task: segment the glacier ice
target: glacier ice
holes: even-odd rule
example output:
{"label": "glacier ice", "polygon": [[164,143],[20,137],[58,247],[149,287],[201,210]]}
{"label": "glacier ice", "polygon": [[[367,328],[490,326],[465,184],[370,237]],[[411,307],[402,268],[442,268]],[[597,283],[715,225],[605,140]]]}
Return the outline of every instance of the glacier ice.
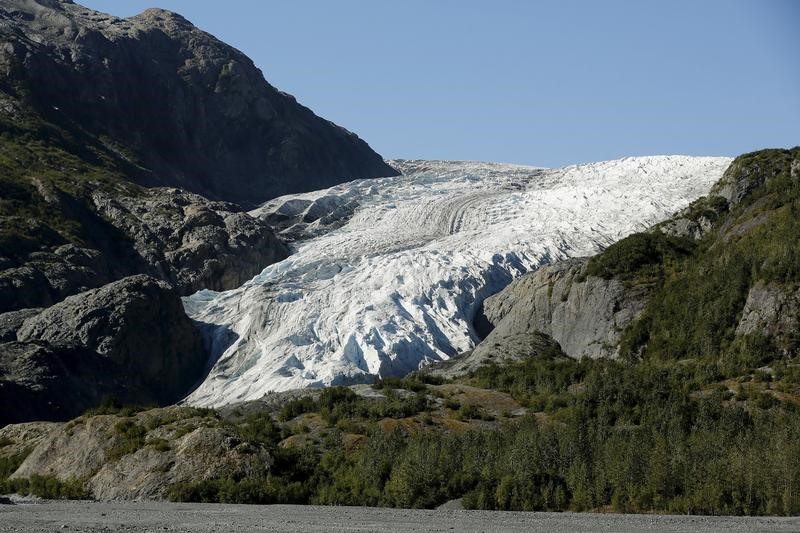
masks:
{"label": "glacier ice", "polygon": [[632,232],[651,226],[707,192],[731,161],[727,158],[672,156],[639,157],[553,169],[486,163],[434,161],[392,161],[403,176],[348,182],[323,191],[279,197],[251,213],[274,222],[293,243],[294,255],[269,267],[239,288],[223,292],[201,291],[183,300],[188,314],[201,325],[214,357],[209,375],[187,399],[192,404],[214,406],[258,398],[268,391],[369,381],[376,376],[405,374],[431,361],[442,360],[471,349],[478,340],[471,324],[481,300],[503,288],[510,280],[545,263],[567,257],[592,254]]}

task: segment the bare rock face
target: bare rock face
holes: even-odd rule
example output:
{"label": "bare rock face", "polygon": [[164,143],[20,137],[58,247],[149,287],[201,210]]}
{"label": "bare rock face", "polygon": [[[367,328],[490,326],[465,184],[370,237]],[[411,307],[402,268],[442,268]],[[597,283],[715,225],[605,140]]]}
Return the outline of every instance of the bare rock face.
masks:
{"label": "bare rock face", "polygon": [[772,338],[780,350],[786,355],[792,355],[800,351],[800,288],[776,283],[767,284],[759,282],[749,290],[748,296],[736,332],[736,336],[758,334]]}
{"label": "bare rock face", "polygon": [[453,378],[465,375],[487,364],[503,365],[543,355],[563,354],[562,350],[556,341],[550,336],[540,332],[527,330],[518,332],[512,331],[498,337],[490,337],[480,344],[472,351],[447,361],[438,362],[422,369],[420,373],[447,378]]}
{"label": "bare rock face", "polygon": [[61,424],[56,422],[27,422],[29,423],[10,424],[0,428],[0,441],[7,443],[0,447],[0,458],[5,458],[21,454],[27,455],[31,450],[41,442],[53,431],[61,427]]}
{"label": "bare rock face", "polygon": [[694,240],[698,240],[708,233],[713,228],[713,222],[706,217],[702,217],[697,220],[693,220],[689,218],[681,217],[674,217],[674,218],[662,224],[658,229],[664,233],[676,237],[686,237]]}
{"label": "bare rock face", "polygon": [[590,357],[615,356],[622,330],[640,314],[647,300],[648,292],[644,289],[628,287],[618,279],[607,280],[595,277],[583,277],[586,260],[570,260],[545,267],[516,280],[502,292],[484,302],[485,315],[495,326],[491,333],[475,350],[476,356],[485,351],[506,351],[510,353],[527,350],[525,336],[538,332],[552,337],[561,347],[566,354],[572,357]]}
{"label": "bare rock face", "polygon": [[221,421],[185,407],[169,407],[146,411],[127,418],[106,415],[80,418],[52,429],[43,437],[39,437],[33,450],[12,477],[25,478],[35,475],[53,475],[63,480],[83,479],[94,498],[104,500],[155,500],[164,498],[166,490],[174,483],[193,482],[215,478],[266,475],[274,460],[264,448],[242,441],[238,435]]}
{"label": "bare rock face", "polygon": [[16,331],[16,340],[0,344],[0,402],[4,407],[0,414],[0,424],[37,419],[68,419],[99,403],[105,396],[113,396],[123,402],[142,404],[167,404],[182,398],[202,376],[206,367],[207,357],[198,331],[184,313],[178,295],[165,283],[143,275],[134,276],[73,296],[25,320]]}
{"label": "bare rock face", "polygon": [[0,75],[5,76],[5,95],[28,103],[50,122],[70,129],[76,124],[99,143],[131,160],[136,180],[143,185],[180,187],[212,198],[252,205],[282,194],[325,188],[349,179],[397,175],[396,171],[354,134],[322,118],[267,83],[259,69],[244,54],[200,30],[180,15],[159,9],[149,9],[127,20],[99,13],[67,1],[5,0],[0,8]]}

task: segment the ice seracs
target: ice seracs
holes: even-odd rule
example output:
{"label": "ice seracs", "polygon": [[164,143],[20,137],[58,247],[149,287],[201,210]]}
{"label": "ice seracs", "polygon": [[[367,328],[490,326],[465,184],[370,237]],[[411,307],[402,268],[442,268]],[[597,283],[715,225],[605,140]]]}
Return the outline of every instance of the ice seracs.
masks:
{"label": "ice seracs", "polygon": [[190,403],[213,406],[257,398],[269,391],[369,381],[378,376],[405,374],[428,362],[448,358],[472,348],[478,340],[471,323],[479,303],[520,274],[560,258],[592,254],[628,234],[659,222],[706,192],[730,163],[730,158],[659,156],[633,158],[553,169],[496,164],[436,161],[393,161],[403,176],[349,182],[326,190],[277,198],[252,213],[276,223],[293,243],[294,255],[270,267],[238,289],[219,293],[204,290],[184,299],[186,311],[202,326],[215,360],[206,380],[187,398]]}

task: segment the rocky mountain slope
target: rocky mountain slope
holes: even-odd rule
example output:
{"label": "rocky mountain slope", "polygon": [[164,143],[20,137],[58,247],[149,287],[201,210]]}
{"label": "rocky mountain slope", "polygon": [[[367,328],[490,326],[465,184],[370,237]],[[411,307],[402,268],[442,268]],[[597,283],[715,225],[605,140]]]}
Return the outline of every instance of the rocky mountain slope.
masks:
{"label": "rocky mountain slope", "polygon": [[271,86],[247,56],[202,31],[177,14],[154,8],[124,20],[93,11],[67,0],[4,0],[0,6],[0,36],[4,43],[0,57],[2,104],[6,116],[31,112],[129,165],[129,176],[145,186],[174,186],[212,198],[250,204],[283,194],[324,188],[348,179],[398,174],[359,137],[317,116],[294,99]]}
{"label": "rocky mountain slope", "polygon": [[0,311],[49,305],[75,293],[131,274],[146,273],[172,282],[183,294],[203,288],[222,289],[234,288],[288,253],[266,224],[252,219],[233,203],[209,201],[206,197],[252,203],[288,192],[314,189],[352,178],[397,174],[360,139],[315,115],[269,85],[248,58],[174,14],[154,9],[130,19],[120,19],[89,10],[68,1],[4,1],[0,5],[0,164],[2,171],[0,199]]}
{"label": "rocky mountain slope", "polygon": [[[112,290],[107,284],[141,273],[168,282],[179,295],[205,289],[223,290],[238,287],[268,265],[285,258],[289,252],[267,223],[248,215],[238,203],[250,204],[289,192],[315,189],[355,178],[398,174],[354,134],[318,117],[267,83],[247,56],[198,29],[176,14],[154,8],[127,20],[98,13],[66,0],[1,0],[0,5],[0,275],[0,320],[9,342],[0,352],[0,381],[5,391],[20,390],[20,397],[6,396],[22,409],[17,414],[3,413],[7,420],[36,416],[69,416],[114,390],[131,401],[160,402],[177,400],[179,386],[189,387],[205,369],[205,351],[194,353],[195,369],[175,360],[187,377],[175,376],[165,395],[146,384],[138,397],[116,377],[123,375],[115,369],[107,382],[92,373],[107,363],[88,345],[15,338],[14,326],[38,310],[90,289]],[[59,392],[76,403],[55,402],[49,413],[36,398],[45,398],[53,382],[71,383]],[[175,356],[166,345],[147,346],[142,337],[138,356],[149,362]],[[166,307],[186,318],[162,289],[143,291],[154,307],[170,300]],[[127,314],[129,332],[143,333],[152,313]],[[63,365],[84,358],[82,370]],[[85,305],[110,303],[88,298]]]}

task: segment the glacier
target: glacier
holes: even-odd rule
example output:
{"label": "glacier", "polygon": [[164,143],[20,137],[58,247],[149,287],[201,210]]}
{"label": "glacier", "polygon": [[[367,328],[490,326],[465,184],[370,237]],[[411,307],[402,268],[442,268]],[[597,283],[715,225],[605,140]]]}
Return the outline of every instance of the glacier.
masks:
{"label": "glacier", "polygon": [[445,360],[472,349],[479,340],[471,323],[482,301],[508,284],[513,278],[559,259],[593,254],[627,235],[661,221],[704,194],[729,165],[731,158],[676,156],[638,157],[552,169],[492,163],[407,160],[389,161],[404,174],[396,177],[352,181],[322,191],[278,197],[250,213],[273,222],[292,243],[293,255],[269,267],[239,288],[223,292],[201,291],[183,299],[186,311],[201,327],[212,355],[208,376],[187,398],[188,404],[217,406],[259,398],[271,391],[372,381],[377,376],[402,375],[433,361]]}

